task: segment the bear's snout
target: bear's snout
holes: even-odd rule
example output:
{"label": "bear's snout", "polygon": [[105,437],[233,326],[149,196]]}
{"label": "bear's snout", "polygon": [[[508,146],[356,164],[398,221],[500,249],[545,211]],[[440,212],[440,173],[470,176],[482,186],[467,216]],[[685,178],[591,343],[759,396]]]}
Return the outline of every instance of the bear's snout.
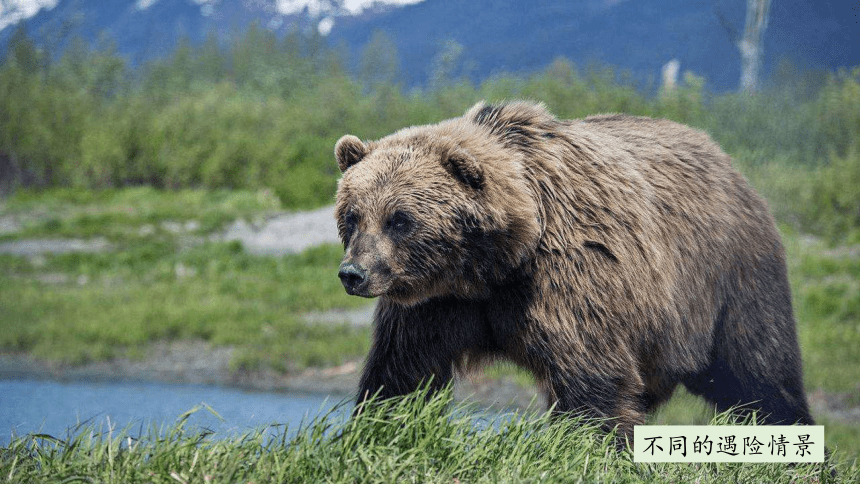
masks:
{"label": "bear's snout", "polygon": [[363,295],[367,280],[367,274],[366,270],[355,262],[345,262],[340,265],[338,276],[341,280],[344,287],[350,295]]}

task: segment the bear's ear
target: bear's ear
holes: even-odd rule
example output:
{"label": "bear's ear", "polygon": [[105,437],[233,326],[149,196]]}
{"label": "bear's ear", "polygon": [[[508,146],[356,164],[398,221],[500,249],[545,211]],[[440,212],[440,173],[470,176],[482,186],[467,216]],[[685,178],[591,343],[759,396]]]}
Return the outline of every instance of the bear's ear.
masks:
{"label": "bear's ear", "polygon": [[463,183],[478,191],[484,187],[484,175],[483,170],[479,163],[466,151],[455,147],[444,151],[442,155],[442,164],[452,175]]}
{"label": "bear's ear", "polygon": [[370,151],[367,145],[354,135],[344,135],[337,142],[335,148],[335,156],[341,172],[345,172],[350,167],[361,161]]}

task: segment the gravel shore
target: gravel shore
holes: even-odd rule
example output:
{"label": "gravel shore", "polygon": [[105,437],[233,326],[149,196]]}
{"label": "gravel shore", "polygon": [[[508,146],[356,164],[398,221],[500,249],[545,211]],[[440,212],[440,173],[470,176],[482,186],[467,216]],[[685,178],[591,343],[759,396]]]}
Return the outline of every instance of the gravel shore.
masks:
{"label": "gravel shore", "polygon": [[[234,349],[229,347],[217,347],[203,341],[154,342],[142,358],[119,357],[108,361],[92,362],[81,365],[65,365],[43,361],[26,354],[0,353],[0,379],[32,378],[65,381],[136,381],[212,385],[275,392],[323,393],[339,397],[351,397],[355,394],[362,365],[362,360],[350,361],[335,367],[306,369],[296,373],[286,374],[267,369],[256,371],[231,370],[230,363]],[[490,379],[478,374],[457,380],[455,387],[455,397],[498,408],[525,408],[529,406],[543,408],[543,400],[536,395],[536,388],[526,388],[506,378]]]}

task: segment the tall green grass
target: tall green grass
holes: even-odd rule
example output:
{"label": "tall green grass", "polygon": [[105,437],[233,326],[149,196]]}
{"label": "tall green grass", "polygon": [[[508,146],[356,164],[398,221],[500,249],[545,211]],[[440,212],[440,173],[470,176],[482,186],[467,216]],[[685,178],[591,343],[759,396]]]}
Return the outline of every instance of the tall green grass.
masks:
{"label": "tall green grass", "polygon": [[[298,429],[262,429],[239,436],[220,439],[199,430],[185,429],[185,414],[174,426],[135,436],[130,429],[99,431],[79,429],[63,439],[42,435],[15,438],[8,447],[0,450],[0,475],[8,482],[122,482],[189,483],[252,482],[256,483],[319,482],[341,483],[368,482],[609,482],[650,483],[688,482],[847,483],[860,480],[860,469],[856,461],[839,463],[839,451],[829,464],[636,464],[628,451],[616,451],[614,437],[577,418],[554,418],[550,414],[516,413],[500,416],[477,414],[463,403],[451,407],[450,393],[443,393],[427,400],[425,393],[417,392],[405,398],[388,401],[366,409],[350,420],[344,420],[342,411],[321,416]],[[719,415],[710,423],[727,424],[728,415]]]}

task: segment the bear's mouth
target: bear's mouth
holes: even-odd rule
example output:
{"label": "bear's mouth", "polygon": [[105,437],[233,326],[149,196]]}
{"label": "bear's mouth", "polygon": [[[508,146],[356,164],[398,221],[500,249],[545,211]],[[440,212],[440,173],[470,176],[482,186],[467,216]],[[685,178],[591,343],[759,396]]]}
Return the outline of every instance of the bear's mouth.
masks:
{"label": "bear's mouth", "polygon": [[365,298],[374,298],[383,295],[383,293],[370,292],[367,288],[354,288],[345,286],[345,289],[348,294],[353,296],[357,296]]}
{"label": "bear's mouth", "polygon": [[385,291],[376,287],[368,281],[356,281],[344,280],[342,277],[342,283],[346,292],[350,295],[368,298],[373,298],[382,295]]}
{"label": "bear's mouth", "polygon": [[367,298],[373,298],[385,294],[391,284],[382,284],[360,266],[352,263],[346,263],[341,266],[339,274],[342,284],[347,293],[351,295]]}
{"label": "bear's mouth", "polygon": [[414,290],[406,285],[392,284],[375,284],[369,283],[354,287],[348,287],[344,285],[346,292],[350,295],[357,296],[370,299],[383,296],[393,301],[408,305],[414,304],[416,300]]}

